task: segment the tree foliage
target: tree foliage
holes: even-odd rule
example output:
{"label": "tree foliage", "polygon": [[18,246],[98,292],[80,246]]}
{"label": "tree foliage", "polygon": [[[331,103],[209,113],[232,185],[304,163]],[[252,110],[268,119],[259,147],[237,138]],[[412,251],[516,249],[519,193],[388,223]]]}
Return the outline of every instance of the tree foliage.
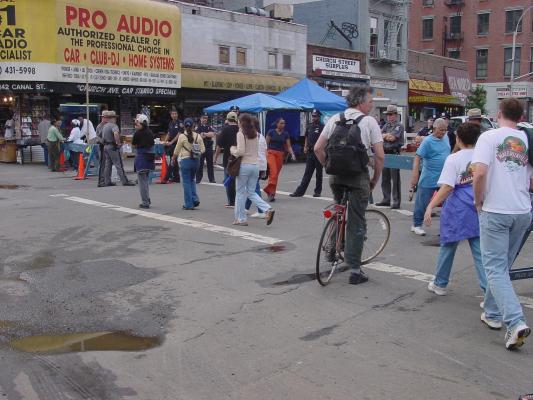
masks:
{"label": "tree foliage", "polygon": [[466,105],[467,109],[478,108],[481,110],[482,114],[486,113],[485,107],[486,105],[487,93],[485,89],[482,85],[476,85],[471,91],[467,99],[467,103]]}

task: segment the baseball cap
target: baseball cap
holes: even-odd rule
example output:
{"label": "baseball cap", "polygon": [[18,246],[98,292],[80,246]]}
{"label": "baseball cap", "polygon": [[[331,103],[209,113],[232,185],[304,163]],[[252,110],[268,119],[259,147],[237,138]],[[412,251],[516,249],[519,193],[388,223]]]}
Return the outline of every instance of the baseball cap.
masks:
{"label": "baseball cap", "polygon": [[185,127],[190,127],[194,125],[194,122],[192,118],[186,118],[183,123]]}
{"label": "baseball cap", "polygon": [[236,122],[238,118],[237,113],[232,111],[227,114],[226,119],[232,121]]}

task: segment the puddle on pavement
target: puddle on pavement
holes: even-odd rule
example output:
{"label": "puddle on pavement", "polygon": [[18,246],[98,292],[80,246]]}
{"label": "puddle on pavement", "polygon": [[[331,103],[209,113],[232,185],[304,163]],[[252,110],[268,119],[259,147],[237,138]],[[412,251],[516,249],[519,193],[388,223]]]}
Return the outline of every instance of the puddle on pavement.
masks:
{"label": "puddle on pavement", "polygon": [[5,189],[12,190],[17,189],[24,186],[12,184],[0,184],[0,189]]}
{"label": "puddle on pavement", "polygon": [[84,333],[31,336],[10,341],[11,347],[29,353],[51,354],[64,353],[94,351],[141,351],[150,349],[161,344],[161,339],[158,337],[145,337],[137,336],[121,332],[96,332],[92,333]]}
{"label": "puddle on pavement", "polygon": [[286,242],[281,242],[272,245],[262,246],[255,248],[255,252],[264,253],[279,253],[292,250],[296,248],[296,246],[290,243]]}

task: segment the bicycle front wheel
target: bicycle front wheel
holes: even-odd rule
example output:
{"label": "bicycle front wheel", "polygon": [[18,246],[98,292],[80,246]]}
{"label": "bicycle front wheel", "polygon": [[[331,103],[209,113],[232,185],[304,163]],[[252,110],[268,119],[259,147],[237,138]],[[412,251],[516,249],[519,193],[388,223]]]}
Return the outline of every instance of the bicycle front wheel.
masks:
{"label": "bicycle front wheel", "polygon": [[366,233],[361,261],[363,264],[368,263],[379,255],[383,251],[387,244],[390,237],[390,221],[384,213],[378,210],[371,209],[367,209],[365,213],[366,225]]}
{"label": "bicycle front wheel", "polygon": [[338,226],[337,217],[335,216],[328,220],[324,227],[323,231],[321,235],[318,247],[316,259],[316,278],[319,284],[323,286],[327,285],[336,271],[339,264],[342,260],[342,258],[337,249],[336,243],[339,232],[338,231]]}

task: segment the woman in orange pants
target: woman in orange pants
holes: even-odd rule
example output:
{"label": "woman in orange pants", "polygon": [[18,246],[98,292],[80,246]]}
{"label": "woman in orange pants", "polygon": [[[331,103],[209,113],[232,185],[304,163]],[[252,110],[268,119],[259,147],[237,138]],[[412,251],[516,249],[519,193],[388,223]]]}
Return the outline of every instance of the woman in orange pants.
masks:
{"label": "woman in orange pants", "polygon": [[268,201],[272,202],[275,201],[275,197],[279,175],[283,165],[286,151],[290,153],[293,160],[295,160],[295,156],[291,145],[289,133],[285,129],[285,121],[283,118],[279,118],[275,124],[276,128],[268,131],[266,135],[266,140],[268,145],[267,158],[269,172],[268,183],[264,190],[268,197]]}

